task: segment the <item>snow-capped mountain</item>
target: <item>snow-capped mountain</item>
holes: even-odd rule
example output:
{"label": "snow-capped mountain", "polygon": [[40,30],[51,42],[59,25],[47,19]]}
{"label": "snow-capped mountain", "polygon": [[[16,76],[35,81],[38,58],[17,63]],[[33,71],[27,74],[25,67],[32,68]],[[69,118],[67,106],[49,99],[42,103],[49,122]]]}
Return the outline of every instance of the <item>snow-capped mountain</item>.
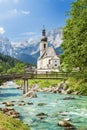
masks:
{"label": "snow-capped mountain", "polygon": [[[0,36],[0,53],[2,53],[6,55],[9,55],[23,61],[27,62],[36,63],[37,59],[39,55],[39,46],[41,37],[40,36],[35,39],[30,38],[26,40],[21,41],[17,43],[18,42],[13,42],[9,40],[9,39],[4,36]],[[60,28],[56,28],[54,29],[53,29],[47,33],[48,40],[49,44],[54,46],[56,49],[57,51],[57,47],[58,49],[62,41],[62,29]]]}
{"label": "snow-capped mountain", "polygon": [[62,42],[62,29],[60,28],[57,28],[53,29],[47,33],[48,41],[48,42],[56,48],[60,46]]}
{"label": "snow-capped mountain", "polygon": [[3,53],[1,54],[12,56],[13,50],[13,48],[9,39],[6,37],[2,35],[0,35],[0,53]]}
{"label": "snow-capped mountain", "polygon": [[31,38],[28,40],[24,40],[18,43],[12,43],[14,42],[11,43],[13,48],[14,48],[14,50],[15,54],[13,55],[17,54],[16,55],[20,53],[20,54],[25,53],[23,54],[31,55],[38,52],[39,50],[39,41],[40,43],[39,39],[31,39]]}

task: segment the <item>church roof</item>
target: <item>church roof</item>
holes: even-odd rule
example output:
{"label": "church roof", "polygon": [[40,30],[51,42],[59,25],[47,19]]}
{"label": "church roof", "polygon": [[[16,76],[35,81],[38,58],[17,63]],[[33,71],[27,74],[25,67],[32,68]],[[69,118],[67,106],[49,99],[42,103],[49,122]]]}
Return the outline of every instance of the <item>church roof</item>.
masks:
{"label": "church roof", "polygon": [[56,59],[57,58],[58,60],[58,55],[57,55],[55,50],[53,46],[49,47],[48,47],[39,58],[39,60],[44,58],[51,57],[52,59],[55,58]]}

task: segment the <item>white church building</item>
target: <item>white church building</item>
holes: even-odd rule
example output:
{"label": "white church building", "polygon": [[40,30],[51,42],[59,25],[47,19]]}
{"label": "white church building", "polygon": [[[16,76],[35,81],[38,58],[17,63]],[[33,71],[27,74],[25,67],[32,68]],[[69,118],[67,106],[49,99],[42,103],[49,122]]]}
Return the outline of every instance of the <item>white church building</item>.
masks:
{"label": "white church building", "polygon": [[43,29],[42,32],[42,37],[40,43],[40,55],[37,61],[37,72],[49,72],[54,71],[58,72],[59,71],[58,68],[60,65],[60,59],[58,55],[57,55],[55,50],[53,46],[48,47],[48,43],[45,29]]}

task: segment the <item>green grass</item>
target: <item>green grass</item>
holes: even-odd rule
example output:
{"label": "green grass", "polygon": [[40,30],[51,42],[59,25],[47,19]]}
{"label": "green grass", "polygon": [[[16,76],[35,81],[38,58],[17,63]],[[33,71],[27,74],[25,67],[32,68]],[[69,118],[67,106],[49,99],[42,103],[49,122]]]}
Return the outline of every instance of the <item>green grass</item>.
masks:
{"label": "green grass", "polygon": [[[34,80],[30,79],[29,78],[28,84],[29,82],[29,87],[31,87],[35,84],[38,84],[40,88],[43,88],[57,85],[60,81],[61,83],[61,80],[56,80],[58,79],[53,80],[43,79],[32,79]],[[16,80],[16,82],[18,85],[23,84],[23,80]]]}
{"label": "green grass", "polygon": [[0,113],[0,130],[30,130],[30,128],[26,125],[24,124],[20,121],[12,118],[5,115],[1,112]]}
{"label": "green grass", "polygon": [[87,96],[87,82],[82,79],[83,78],[79,79],[73,78],[69,78],[68,80],[69,84],[68,82],[69,89],[70,87],[72,91],[77,91],[79,94]]}

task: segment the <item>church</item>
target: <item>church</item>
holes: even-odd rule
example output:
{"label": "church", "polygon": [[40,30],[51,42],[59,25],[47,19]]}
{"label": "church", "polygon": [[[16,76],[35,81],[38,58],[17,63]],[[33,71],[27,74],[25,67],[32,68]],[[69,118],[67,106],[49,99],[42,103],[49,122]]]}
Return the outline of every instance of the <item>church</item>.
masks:
{"label": "church", "polygon": [[40,43],[40,55],[37,61],[37,72],[41,72],[39,71],[45,72],[49,72],[54,71],[58,72],[59,71],[58,68],[60,65],[60,59],[58,55],[57,55],[55,50],[53,46],[48,47],[50,46],[48,46],[48,42],[45,29],[42,30],[42,35]]}

